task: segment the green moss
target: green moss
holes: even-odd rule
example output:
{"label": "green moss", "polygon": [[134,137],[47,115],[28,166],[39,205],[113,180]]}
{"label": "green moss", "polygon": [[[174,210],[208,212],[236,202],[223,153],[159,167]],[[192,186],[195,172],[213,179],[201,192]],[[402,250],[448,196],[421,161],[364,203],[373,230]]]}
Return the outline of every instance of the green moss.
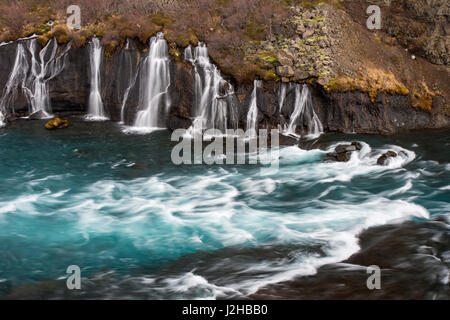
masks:
{"label": "green moss", "polygon": [[275,52],[269,52],[265,50],[261,50],[257,56],[257,58],[267,63],[275,65],[279,62],[278,61],[277,56]]}

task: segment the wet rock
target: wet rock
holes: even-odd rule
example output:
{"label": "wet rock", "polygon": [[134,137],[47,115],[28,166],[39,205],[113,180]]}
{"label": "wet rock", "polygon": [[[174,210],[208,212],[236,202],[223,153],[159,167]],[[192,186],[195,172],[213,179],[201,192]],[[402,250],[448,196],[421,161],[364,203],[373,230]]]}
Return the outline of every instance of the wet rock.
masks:
{"label": "wet rock", "polygon": [[362,144],[358,142],[353,142],[349,145],[339,145],[335,148],[334,152],[328,153],[325,159],[325,161],[347,162],[350,161],[352,153],[356,151],[358,151],[362,149]]}
{"label": "wet rock", "polygon": [[[359,244],[361,249],[347,260],[340,263],[321,266],[313,276],[301,276],[285,282],[281,282],[263,287],[249,298],[256,299],[361,299],[385,300],[389,299],[400,300],[420,300],[424,299],[445,300],[450,299],[450,288],[448,284],[448,271],[450,267],[450,235],[449,231],[450,221],[444,215],[431,221],[420,222],[410,221],[400,224],[385,225],[368,229],[359,234]],[[376,265],[381,268],[382,277],[380,290],[367,290],[367,266]]]}
{"label": "wet rock", "polygon": [[348,162],[350,160],[352,152],[351,154],[351,152],[347,152],[345,153],[341,153],[337,154],[336,159],[339,162]]}
{"label": "wet rock", "polygon": [[386,165],[388,160],[388,159],[397,157],[398,156],[396,152],[392,151],[389,151],[387,152],[378,158],[377,163],[379,165]]}
{"label": "wet rock", "polygon": [[335,152],[338,154],[341,154],[349,152],[352,152],[357,150],[355,146],[353,145],[339,145],[335,148]]}
{"label": "wet rock", "polygon": [[284,146],[293,146],[298,144],[298,140],[295,138],[290,136],[280,135],[279,138],[279,145]]}
{"label": "wet rock", "polygon": [[356,150],[360,151],[361,149],[362,151],[362,144],[359,142],[352,142],[351,145],[354,146],[355,146]]}
{"label": "wet rock", "polygon": [[37,111],[29,115],[28,119],[31,120],[37,120],[44,119],[46,116],[44,112],[45,111],[40,110],[38,111]]}
{"label": "wet rock", "polygon": [[69,124],[68,120],[63,120],[59,118],[55,118],[47,122],[47,123],[45,126],[46,129],[50,130],[62,128],[66,128],[70,125]]}
{"label": "wet rock", "polygon": [[335,152],[330,152],[332,153],[328,153],[324,160],[324,161],[329,162],[347,162],[350,160],[352,152],[341,153],[339,154]]}

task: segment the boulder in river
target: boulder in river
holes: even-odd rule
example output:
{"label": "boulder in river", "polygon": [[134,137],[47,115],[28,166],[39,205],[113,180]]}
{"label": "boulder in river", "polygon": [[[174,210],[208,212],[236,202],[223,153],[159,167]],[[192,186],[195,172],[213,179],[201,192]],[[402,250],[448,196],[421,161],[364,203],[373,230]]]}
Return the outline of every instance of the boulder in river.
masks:
{"label": "boulder in river", "polygon": [[356,151],[360,151],[362,148],[362,144],[358,142],[352,142],[351,144],[347,145],[343,144],[339,145],[335,148],[335,151],[327,154],[327,160],[335,161],[340,162],[347,162],[351,159],[351,154]]}
{"label": "boulder in river", "polygon": [[68,120],[63,120],[59,118],[55,118],[47,122],[47,123],[45,126],[46,129],[51,130],[59,128],[66,128],[70,125],[69,124]]}
{"label": "boulder in river", "polygon": [[389,151],[387,152],[378,158],[377,163],[379,165],[386,165],[389,158],[395,158],[399,155],[395,152],[393,151]]}
{"label": "boulder in river", "polygon": [[351,145],[338,145],[335,149],[335,151],[337,154],[341,154],[349,152],[352,152],[357,150],[355,146]]}

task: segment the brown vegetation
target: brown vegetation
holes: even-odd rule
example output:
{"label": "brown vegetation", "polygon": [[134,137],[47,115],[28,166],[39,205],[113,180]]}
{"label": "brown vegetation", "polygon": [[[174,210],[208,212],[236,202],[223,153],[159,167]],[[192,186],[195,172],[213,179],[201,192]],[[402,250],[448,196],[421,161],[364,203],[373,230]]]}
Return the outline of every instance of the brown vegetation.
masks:
{"label": "brown vegetation", "polygon": [[[115,48],[124,45],[126,38],[136,39],[143,43],[147,43],[148,39],[158,31],[163,31],[172,48],[171,53],[176,54],[189,44],[196,45],[199,40],[207,43],[210,55],[225,73],[231,74],[239,81],[251,80],[257,75],[263,78],[270,78],[274,76],[273,68],[253,57],[246,57],[246,47],[265,39],[289,14],[288,1],[264,0],[187,0],[183,1],[169,0],[80,0],[76,2],[81,8],[82,29],[78,31],[71,30],[65,25],[66,9],[74,1],[66,0],[0,0],[0,42],[11,40],[37,33],[42,46],[55,35],[59,43],[65,43],[73,39],[73,46],[85,45],[86,39],[94,35],[101,36],[106,49],[106,54],[110,55]],[[56,22],[52,30],[46,24],[50,19]]]}

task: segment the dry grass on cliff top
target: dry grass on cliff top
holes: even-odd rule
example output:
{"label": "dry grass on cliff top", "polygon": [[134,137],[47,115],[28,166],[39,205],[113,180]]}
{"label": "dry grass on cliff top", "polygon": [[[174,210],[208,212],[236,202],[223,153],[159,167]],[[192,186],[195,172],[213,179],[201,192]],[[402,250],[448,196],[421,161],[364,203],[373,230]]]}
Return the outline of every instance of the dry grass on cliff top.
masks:
{"label": "dry grass on cliff top", "polygon": [[[245,61],[245,47],[249,44],[263,40],[279,25],[284,21],[289,13],[288,7],[294,3],[305,2],[310,4],[316,1],[264,0],[186,0],[182,1],[172,0],[79,0],[75,3],[81,7],[82,30],[76,31],[70,30],[65,24],[67,7],[74,2],[70,0],[0,0],[0,42],[13,40],[38,33],[40,42],[43,46],[50,39],[55,36],[60,44],[73,40],[73,46],[83,46],[90,37],[96,35],[101,37],[108,56],[117,48],[124,45],[127,37],[138,40],[143,44],[147,43],[149,38],[159,31],[164,31],[171,48],[170,52],[175,58],[180,57],[181,49],[189,44],[196,45],[199,40],[207,42],[211,58],[219,65],[223,72],[231,75],[238,81],[250,80],[257,76],[270,77],[270,72],[256,63]],[[56,21],[52,31],[46,23],[50,20]]]}

